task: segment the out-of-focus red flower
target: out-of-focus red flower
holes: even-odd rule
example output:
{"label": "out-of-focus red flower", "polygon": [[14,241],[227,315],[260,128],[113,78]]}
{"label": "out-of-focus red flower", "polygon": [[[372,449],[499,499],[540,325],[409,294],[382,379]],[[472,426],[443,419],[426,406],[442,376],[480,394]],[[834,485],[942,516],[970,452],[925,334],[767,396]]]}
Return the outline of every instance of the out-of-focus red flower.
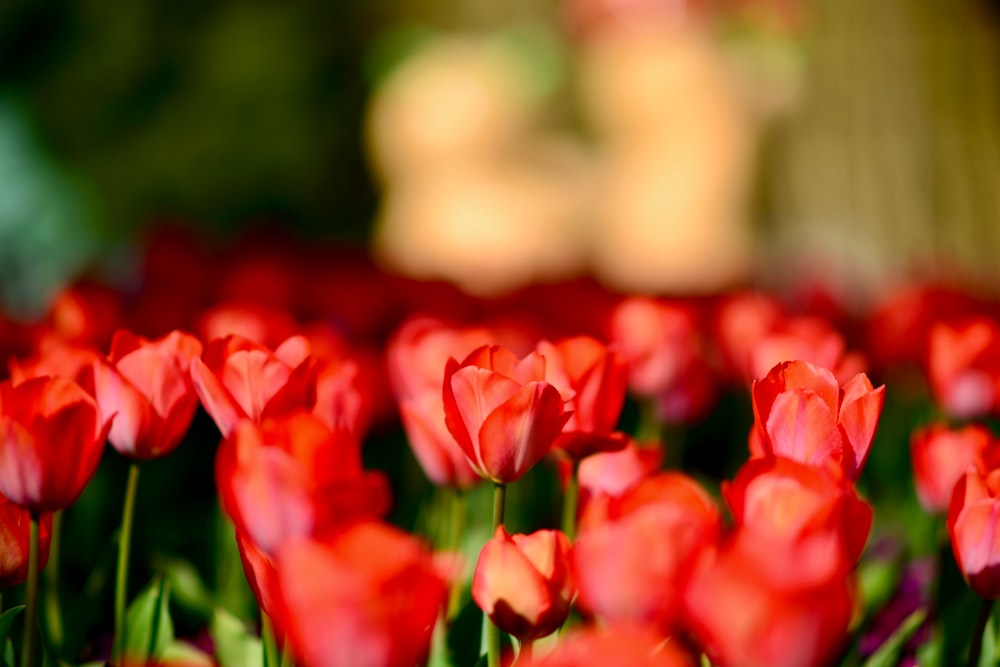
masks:
{"label": "out-of-focus red flower", "polygon": [[588,503],[580,520],[578,539],[573,550],[573,569],[581,607],[612,623],[656,624],[666,630],[676,618],[686,570],[698,552],[716,541],[720,528],[719,513],[711,497],[696,481],[680,473],[663,473],[647,479],[618,498],[597,495]]}
{"label": "out-of-focus red flower", "polygon": [[858,374],[841,386],[830,371],[804,361],[789,361],[774,367],[765,378],[754,382],[752,390],[756,434],[752,440],[761,450],[755,454],[782,456],[810,465],[823,467],[833,464],[850,480],[856,479],[866,460],[884,401],[884,385],[875,389],[865,374]]}
{"label": "out-of-focus red flower", "polygon": [[[860,498],[850,482],[821,468],[816,468],[788,459],[777,457],[770,459],[752,459],[741,468],[732,483],[723,483],[723,494],[730,509],[737,529],[736,537],[745,553],[756,553],[763,571],[769,571],[776,587],[792,585],[799,588],[812,583],[822,584],[852,571],[864,548],[872,526],[872,508]],[[782,558],[773,557],[775,553],[784,554]]]}
{"label": "out-of-focus red flower", "polygon": [[580,463],[578,473],[581,506],[585,506],[587,498],[600,494],[617,497],[622,495],[659,469],[663,458],[663,446],[660,442],[638,444],[630,440],[624,448],[615,452],[605,452],[594,454],[583,459]]}
{"label": "out-of-focus red flower", "polygon": [[114,331],[122,326],[122,295],[107,286],[92,282],[81,282],[66,289],[56,296],[51,305],[47,318],[52,330],[61,338],[82,345],[89,345],[101,349],[105,349]]}
{"label": "out-of-focus red flower", "polygon": [[198,404],[198,399],[191,381],[190,366],[192,361],[200,356],[202,349],[201,341],[188,334],[175,331],[155,341],[150,341],[120,329],[113,337],[109,359],[96,361],[92,366],[94,395],[104,415],[114,417],[107,439],[119,453],[131,459],[144,460],[161,457],[173,451],[187,432]]}
{"label": "out-of-focus red flower", "polygon": [[380,472],[362,470],[359,444],[349,430],[343,427],[332,430],[314,415],[303,412],[257,425],[248,420],[239,423],[221,445],[216,457],[216,481],[223,507],[239,531],[247,535],[265,552],[274,555],[284,541],[296,536],[317,535],[359,519],[381,517],[389,508],[388,482]]}
{"label": "out-of-focus red flower", "polygon": [[982,416],[1000,407],[1000,325],[992,318],[982,317],[964,321],[960,324],[939,323],[932,328],[929,335],[927,358],[927,371],[932,391],[937,401],[946,412],[957,418],[968,418]]}
{"label": "out-of-focus red flower", "polygon": [[955,430],[944,424],[934,424],[913,432],[910,443],[911,458],[917,495],[922,507],[930,513],[945,512],[948,508],[955,485],[970,465],[976,462],[990,446],[996,442],[988,429],[979,425],[970,425]]}
{"label": "out-of-focus red flower", "polygon": [[315,369],[308,340],[300,336],[289,338],[274,351],[235,335],[208,342],[201,360],[196,359],[191,362],[191,376],[200,401],[225,437],[229,435],[239,421],[246,419],[259,423],[265,419],[279,417],[297,410],[311,410],[316,402]]}
{"label": "out-of-focus red flower", "polygon": [[59,377],[39,377],[29,379],[15,386],[8,381],[0,383],[0,492],[21,507],[35,513],[55,511],[66,508],[76,500],[94,473],[101,458],[110,422],[106,425],[97,402],[76,383]]}
{"label": "out-of-focus red flower", "polygon": [[699,663],[675,641],[664,642],[662,637],[642,627],[617,626],[612,629],[601,629],[593,628],[569,634],[561,639],[553,652],[545,657],[527,663],[528,667],[597,667],[614,666],[643,667],[694,667]]}
{"label": "out-of-focus red flower", "polygon": [[611,318],[611,336],[629,366],[629,386],[636,395],[655,399],[661,418],[674,422],[692,420],[702,415],[710,406],[716,393],[715,381],[705,358],[703,346],[699,333],[696,313],[689,307],[679,304],[638,297],[632,297],[622,302],[614,311]]}
{"label": "out-of-focus red flower", "polygon": [[8,363],[12,381],[18,384],[29,378],[45,376],[57,376],[76,381],[80,379],[101,356],[89,346],[70,342],[56,335],[49,333],[41,337],[37,343],[34,355],[26,360],[13,358]]}
{"label": "out-of-focus red flower", "polygon": [[428,653],[432,631],[446,597],[446,584],[436,569],[431,556],[415,538],[389,526],[372,522],[361,522],[320,541],[308,539],[295,540],[282,547],[276,561],[282,601],[279,625],[284,628],[300,664],[306,667],[410,667],[424,662]]}
{"label": "out-of-focus red flower", "polygon": [[411,448],[429,479],[437,485],[451,485],[463,488],[470,487],[480,479],[446,425],[443,392],[444,368],[450,356],[462,356],[491,341],[491,333],[485,328],[455,328],[435,319],[421,316],[412,318],[403,323],[387,344],[386,358],[389,377],[399,408],[400,414]]}
{"label": "out-of-focus red flower", "polygon": [[[21,584],[26,580],[28,572],[30,515],[28,511],[15,504],[0,494],[0,590]],[[39,526],[39,569],[44,569],[48,559],[51,535],[51,514],[42,514]]]}
{"label": "out-of-focus red flower", "polygon": [[802,564],[785,558],[787,554],[779,550],[766,556],[784,560],[790,580],[778,587],[768,571],[776,569],[771,565],[765,568],[757,552],[744,552],[745,540],[733,540],[718,548],[704,550],[691,571],[684,594],[685,620],[714,664],[730,667],[817,667],[827,665],[846,640],[848,626],[852,616],[854,593],[852,580],[843,574],[812,585],[804,586],[794,578],[795,570]]}
{"label": "out-of-focus red flower", "polygon": [[278,588],[277,572],[274,559],[258,547],[251,538],[238,530],[236,530],[236,540],[241,561],[248,583],[262,611],[272,618],[280,617],[280,592]]}
{"label": "out-of-focus red flower", "polygon": [[472,583],[472,597],[477,604],[501,630],[523,641],[547,636],[559,628],[567,617],[574,591],[569,565],[570,542],[566,535],[557,530],[542,530],[529,534],[509,535],[501,524],[480,553]]}
{"label": "out-of-focus red flower", "polygon": [[203,340],[213,340],[231,335],[237,335],[252,342],[272,349],[297,333],[299,328],[294,318],[286,310],[275,308],[268,308],[259,304],[241,303],[220,303],[203,312],[198,321],[196,330]]}
{"label": "out-of-focus red flower", "polygon": [[545,341],[540,342],[537,349],[546,359],[546,380],[559,389],[563,395],[573,395],[567,406],[573,412],[553,447],[576,461],[596,452],[620,450],[627,441],[623,435],[614,433],[624,400],[628,377],[627,365],[614,349],[592,337],[579,336],[565,339],[555,344]]}
{"label": "out-of-focus red flower", "polygon": [[995,599],[1000,598],[1000,525],[1000,468],[984,472],[971,465],[955,486],[948,511],[947,525],[954,555],[960,571],[973,590],[984,598]]}
{"label": "out-of-focus red flower", "polygon": [[478,348],[460,363],[450,358],[445,367],[443,394],[447,427],[478,474],[497,483],[510,483],[518,480],[548,452],[570,415],[564,411],[564,400],[558,389],[545,381],[545,359],[535,352],[520,360],[505,348],[495,345]]}

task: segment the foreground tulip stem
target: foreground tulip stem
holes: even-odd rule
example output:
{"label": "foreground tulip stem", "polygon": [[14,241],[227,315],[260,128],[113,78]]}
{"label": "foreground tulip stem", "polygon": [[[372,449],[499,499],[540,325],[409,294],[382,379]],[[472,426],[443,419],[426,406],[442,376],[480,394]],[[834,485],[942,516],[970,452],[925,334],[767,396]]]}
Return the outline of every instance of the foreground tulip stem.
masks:
{"label": "foreground tulip stem", "polygon": [[[487,640],[488,667],[500,667],[501,652],[500,629],[490,620],[486,626]],[[493,519],[491,535],[495,534],[497,527],[503,525],[505,508],[506,484],[496,483],[494,489]]]}
{"label": "foreground tulip stem", "polygon": [[972,634],[967,663],[969,667],[976,667],[979,663],[982,646],[983,635],[991,613],[994,600],[983,598]]}
{"label": "foreground tulip stem", "polygon": [[58,649],[62,646],[63,632],[63,626],[59,596],[59,560],[61,536],[62,511],[53,512],[50,536],[49,558],[45,571],[45,589],[44,594],[45,616],[49,640],[53,646]]}
{"label": "foreground tulip stem", "polygon": [[565,491],[562,515],[562,531],[572,542],[575,538],[575,532],[579,495],[579,490],[578,473],[579,467],[578,463],[574,461],[570,476]]}
{"label": "foreground tulip stem", "polygon": [[114,616],[115,626],[115,634],[113,656],[119,663],[122,659],[126,644],[126,632],[125,613],[127,594],[128,563],[130,555],[131,538],[136,494],[139,474],[139,464],[134,462],[130,464],[125,496],[119,542],[119,554],[116,581]]}
{"label": "foreground tulip stem", "polygon": [[29,540],[29,564],[26,591],[25,606],[25,617],[22,646],[22,654],[21,667],[33,667],[34,661],[36,617],[37,613],[40,539],[39,534],[39,516],[32,512],[30,519]]}

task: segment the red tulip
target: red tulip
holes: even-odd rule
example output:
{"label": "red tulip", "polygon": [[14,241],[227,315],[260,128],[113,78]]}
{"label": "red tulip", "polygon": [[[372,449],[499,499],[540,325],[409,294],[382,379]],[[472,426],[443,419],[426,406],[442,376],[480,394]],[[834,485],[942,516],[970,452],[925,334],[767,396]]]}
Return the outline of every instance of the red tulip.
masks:
{"label": "red tulip", "polygon": [[96,361],[92,366],[94,394],[104,414],[115,416],[107,439],[119,453],[131,459],[144,460],[161,457],[174,450],[188,430],[198,403],[189,372],[191,361],[201,355],[202,343],[192,336],[176,331],[155,341],[149,341],[121,329],[114,336],[108,361]]}
{"label": "red tulip", "polygon": [[409,535],[391,527],[373,522],[361,522],[320,541],[299,538],[283,546],[276,561],[283,608],[277,623],[284,628],[300,664],[307,667],[411,667],[426,660],[432,632],[446,597],[446,585],[421,543]]}
{"label": "red tulip", "polygon": [[981,416],[1000,407],[1000,324],[991,318],[979,317],[959,324],[939,323],[932,328],[929,335],[927,364],[930,383],[935,397],[946,412],[957,418],[967,418]]}
{"label": "red tulip", "polygon": [[943,424],[936,424],[913,432],[910,443],[911,458],[917,495],[922,507],[929,512],[945,512],[948,508],[955,485],[963,476],[970,465],[975,462],[996,442],[988,429],[979,425],[969,425],[959,429],[952,429]]}
{"label": "red tulip", "polygon": [[547,636],[559,628],[566,619],[574,591],[569,571],[570,540],[560,531],[541,530],[528,535],[519,534],[509,535],[501,524],[480,553],[472,582],[472,598],[500,630],[525,641]]}
{"label": "red tulip", "polygon": [[311,410],[316,402],[315,371],[308,341],[302,337],[296,336],[288,339],[272,352],[267,348],[235,335],[211,341],[205,348],[203,359],[191,362],[191,376],[201,403],[213,418],[224,436],[229,435],[240,420],[247,419],[259,423],[265,419],[279,417],[297,410]]}
{"label": "red tulip", "polygon": [[35,356],[27,361],[13,359],[9,361],[10,374],[13,382],[18,384],[32,377],[57,376],[76,381],[101,357],[96,351],[81,344],[75,344],[50,334],[42,337],[37,343]]}
{"label": "red tulip", "polygon": [[0,492],[21,507],[35,513],[54,511],[66,508],[76,500],[94,473],[101,457],[110,423],[105,425],[98,403],[75,382],[57,377],[37,377],[14,386],[8,380],[0,384]]}
{"label": "red tulip", "polygon": [[624,300],[614,311],[611,320],[612,339],[629,366],[629,385],[634,394],[655,399],[660,416],[668,421],[677,422],[695,419],[708,410],[715,393],[714,380],[705,358],[696,315],[690,308],[678,304],[644,298],[635,297]]}
{"label": "red tulip", "polygon": [[445,369],[443,394],[447,427],[478,474],[497,483],[510,483],[519,479],[547,453],[570,416],[564,410],[562,397],[557,389],[545,381],[545,358],[534,352],[520,361],[510,352],[498,346],[485,346],[473,351],[462,363],[449,359]]}
{"label": "red tulip", "polygon": [[[21,584],[26,580],[28,572],[30,513],[0,494],[0,590]],[[42,515],[39,527],[40,550],[39,555],[39,569],[44,569],[48,559],[51,533],[51,514],[46,513]]]}
{"label": "red tulip", "polygon": [[443,370],[450,356],[464,356],[478,347],[489,342],[492,335],[485,329],[457,329],[429,317],[415,317],[404,323],[388,343],[386,357],[390,380],[410,446],[428,478],[435,484],[469,488],[480,479],[446,425],[443,397]]}
{"label": "red tulip", "polygon": [[663,473],[647,479],[618,498],[597,495],[587,504],[579,525],[579,536],[573,551],[573,568],[581,607],[614,624],[654,624],[666,630],[678,615],[685,572],[699,551],[715,543],[720,529],[718,510],[709,494],[694,480],[680,473]]}
{"label": "red tulip", "polygon": [[663,458],[663,445],[657,442],[638,445],[629,439],[627,446],[618,451],[597,453],[585,458],[580,462],[578,473],[581,498],[581,505],[585,506],[587,498],[598,494],[619,497],[651,475],[659,469]]}
{"label": "red tulip", "polygon": [[612,666],[643,667],[695,667],[698,663],[683,647],[679,641],[664,642],[662,637],[644,628],[616,626],[612,629],[599,629],[593,628],[569,634],[561,639],[552,653],[544,657],[527,663],[528,667],[608,667]]}
{"label": "red tulip", "polygon": [[216,458],[216,481],[223,507],[241,533],[247,534],[263,552],[274,555],[284,541],[296,536],[317,535],[355,520],[382,516],[389,508],[389,493],[386,480],[380,472],[364,472],[361,467],[360,445],[347,428],[330,429],[314,415],[302,412],[277,420],[268,420],[259,426],[247,420],[240,423],[221,444]]}
{"label": "red tulip", "polygon": [[247,581],[262,611],[272,618],[280,617],[280,593],[274,559],[262,550],[246,535],[237,530],[236,540],[241,561]]}
{"label": "red tulip", "polygon": [[858,374],[841,387],[831,371],[803,361],[789,361],[774,367],[765,378],[754,382],[752,390],[757,442],[764,454],[782,456],[814,466],[836,465],[847,479],[856,479],[867,457],[884,401],[884,385],[875,390],[865,374]]}
{"label": "red tulip", "polygon": [[984,598],[995,599],[1000,598],[1000,525],[1000,468],[984,473],[971,465],[955,486],[949,507],[947,525],[955,558],[961,572],[974,591]]}
{"label": "red tulip", "polygon": [[626,444],[625,438],[614,432],[624,400],[628,377],[627,365],[614,349],[591,337],[577,336],[553,344],[546,341],[539,343],[537,350],[546,359],[546,380],[559,389],[562,394],[573,396],[567,405],[573,412],[553,446],[573,459],[578,460],[590,454],[603,451],[617,451]]}

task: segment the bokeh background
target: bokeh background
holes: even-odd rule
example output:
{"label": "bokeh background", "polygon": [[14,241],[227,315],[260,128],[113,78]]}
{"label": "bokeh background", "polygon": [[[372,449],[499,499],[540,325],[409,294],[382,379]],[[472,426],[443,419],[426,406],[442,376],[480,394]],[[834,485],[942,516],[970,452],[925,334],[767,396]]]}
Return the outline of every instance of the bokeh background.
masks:
{"label": "bokeh background", "polygon": [[752,282],[779,289],[816,281],[839,295],[864,300],[911,277],[961,279],[988,290],[998,286],[994,259],[1000,246],[1000,93],[997,3],[975,0],[936,3],[917,0],[565,0],[561,2],[425,0],[355,2],[113,1],[8,0],[0,5],[0,296],[5,310],[26,318],[43,311],[59,287],[88,271],[118,284],[136,280],[136,265],[152,229],[169,222],[223,245],[251,228],[367,252],[387,271],[453,281],[474,292],[492,294],[530,283],[591,274],[615,290],[697,294]]}

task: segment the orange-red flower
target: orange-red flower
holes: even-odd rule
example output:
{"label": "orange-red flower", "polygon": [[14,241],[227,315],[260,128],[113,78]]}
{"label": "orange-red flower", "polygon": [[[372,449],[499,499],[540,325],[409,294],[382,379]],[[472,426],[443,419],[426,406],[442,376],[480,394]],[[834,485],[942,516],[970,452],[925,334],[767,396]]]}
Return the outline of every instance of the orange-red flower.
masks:
{"label": "orange-red flower", "polygon": [[303,412],[278,420],[268,420],[259,426],[248,420],[241,422],[220,445],[216,460],[216,481],[223,507],[241,533],[247,534],[263,552],[274,555],[283,542],[293,537],[320,534],[355,520],[382,516],[389,508],[389,492],[386,478],[379,472],[361,470],[360,445],[346,427],[331,429],[314,415]]}
{"label": "orange-red flower", "polygon": [[509,535],[501,524],[480,552],[472,583],[472,598],[500,630],[523,640],[531,640],[546,636],[558,629],[566,619],[574,591],[569,568],[570,541],[562,532],[554,530],[540,530],[530,534]]}
{"label": "orange-red flower", "polygon": [[94,473],[101,457],[110,423],[106,425],[97,402],[76,383],[59,377],[37,377],[14,386],[8,380],[0,384],[0,492],[21,507],[35,513],[54,511],[66,508],[76,500]]}
{"label": "orange-red flower", "polygon": [[664,629],[672,624],[678,613],[685,571],[700,550],[715,543],[720,529],[719,513],[711,497],[696,481],[680,473],[662,473],[647,479],[618,498],[596,495],[588,502],[580,522],[579,536],[573,550],[573,567],[581,607],[611,623],[654,624]]}
{"label": "orange-red flower", "polygon": [[937,323],[930,331],[928,343],[927,374],[935,397],[943,409],[953,417],[964,418],[982,416],[1000,407],[1000,325],[993,318],[977,317],[958,323]]}
{"label": "orange-red flower", "polygon": [[664,642],[662,636],[641,627],[627,627],[617,626],[612,629],[601,629],[591,628],[569,634],[561,639],[552,653],[542,658],[527,663],[528,667],[597,667],[616,666],[639,667],[695,667],[697,663],[678,641]]}
{"label": "orange-red flower", "polygon": [[278,417],[299,410],[311,410],[316,402],[315,370],[308,341],[299,335],[289,338],[274,351],[236,335],[210,341],[206,347],[202,359],[194,359],[191,364],[191,376],[200,401],[215,421],[223,436],[227,436],[241,420],[246,419],[259,423],[265,419]]}
{"label": "orange-red flower", "polygon": [[423,545],[413,537],[389,526],[373,522],[360,522],[321,540],[296,539],[283,546],[276,561],[282,601],[280,617],[275,621],[285,630],[300,664],[304,667],[411,667],[426,661],[432,632],[446,597],[446,584]]}
{"label": "orange-red flower", "polygon": [[628,368],[624,360],[614,349],[587,335],[565,339],[555,344],[543,340],[538,346],[538,351],[546,359],[546,380],[559,389],[562,394],[572,396],[567,406],[573,412],[553,446],[573,459],[578,460],[590,454],[603,451],[617,451],[627,443],[621,434],[613,434],[624,401],[628,378]]}
{"label": "orange-red flower", "polygon": [[545,358],[534,352],[521,360],[501,346],[484,346],[473,351],[462,363],[449,359],[445,369],[443,393],[447,427],[478,474],[497,483],[510,483],[519,479],[547,453],[570,416],[564,409],[564,401],[559,391],[545,380]]}
{"label": "orange-red flower", "polygon": [[104,415],[115,415],[107,440],[120,454],[132,459],[143,460],[161,457],[174,450],[188,430],[198,403],[189,372],[191,361],[201,354],[202,344],[191,335],[175,331],[155,341],[150,341],[120,329],[114,336],[108,361],[99,360],[92,365],[94,395]]}
{"label": "orange-red flower", "polygon": [[959,429],[953,429],[944,424],[935,424],[913,432],[910,443],[911,458],[917,495],[922,507],[929,512],[947,512],[955,485],[971,464],[976,463],[991,446],[995,446],[996,442],[989,430],[980,425],[969,425]]}
{"label": "orange-red flower", "polygon": [[[0,590],[20,584],[26,580],[28,572],[30,513],[13,503],[4,496],[0,494]],[[39,555],[39,568],[43,569],[48,561],[51,531],[51,514],[44,514],[41,518],[39,529],[40,550]]]}
{"label": "orange-red flower", "polygon": [[764,379],[755,381],[752,388],[756,444],[760,449],[759,454],[782,456],[814,466],[836,465],[847,479],[855,480],[867,458],[884,401],[884,385],[875,389],[865,374],[858,374],[841,386],[830,371],[803,361],[788,361],[774,367]]}
{"label": "orange-red flower", "polygon": [[971,465],[955,486],[949,507],[947,525],[955,558],[959,568],[969,585],[982,597],[992,599],[1000,598],[1000,499],[1000,468],[985,472]]}
{"label": "orange-red flower", "polygon": [[451,485],[463,488],[470,487],[480,479],[446,425],[443,392],[444,367],[450,356],[463,356],[492,339],[488,330],[481,328],[458,329],[430,317],[414,317],[403,324],[388,343],[386,354],[389,377],[399,408],[400,415],[412,451],[429,479],[437,485]]}

